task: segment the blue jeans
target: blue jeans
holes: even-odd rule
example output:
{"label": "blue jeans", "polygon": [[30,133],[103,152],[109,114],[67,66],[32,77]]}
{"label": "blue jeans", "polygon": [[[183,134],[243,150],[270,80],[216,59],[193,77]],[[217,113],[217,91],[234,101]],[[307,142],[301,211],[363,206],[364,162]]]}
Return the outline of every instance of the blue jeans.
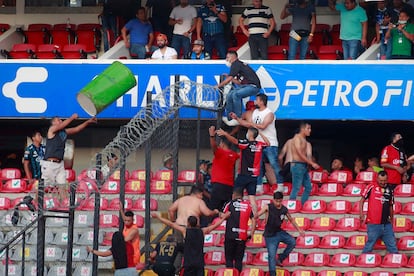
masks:
{"label": "blue jeans", "polygon": [[212,52],[214,47],[215,49],[216,47],[217,53],[220,59],[225,59],[226,57],[227,52],[226,41],[224,34],[225,33],[219,33],[214,35],[210,35],[205,33],[203,34],[203,38],[205,45],[205,51],[209,53],[211,58],[213,56]]}
{"label": "blue jeans", "polygon": [[306,57],[307,52],[309,44],[308,43],[308,37],[301,37],[303,38],[299,41],[291,37],[289,37],[289,46],[288,59],[290,60],[294,60],[296,57],[296,55],[298,47],[299,47],[299,58],[300,60],[304,60]]}
{"label": "blue jeans", "polygon": [[141,44],[131,44],[130,47],[130,53],[132,58],[139,59],[145,59],[146,52],[145,45]]}
{"label": "blue jeans", "polygon": [[361,41],[359,40],[342,40],[342,44],[343,50],[344,60],[346,60],[350,59],[355,60],[359,55],[361,48]]}
{"label": "blue jeans", "polygon": [[276,255],[279,243],[282,242],[286,244],[286,247],[282,254],[279,255],[279,261],[282,262],[283,260],[287,258],[290,253],[294,248],[296,244],[296,242],[294,238],[289,234],[285,231],[282,230],[275,235],[271,237],[265,237],[265,240],[268,253],[268,263],[270,276],[276,276]]}
{"label": "blue jeans", "polygon": [[291,162],[291,169],[290,167],[292,178],[292,189],[289,200],[290,199],[296,199],[298,193],[302,184],[304,187],[304,191],[302,195],[301,200],[302,205],[308,200],[312,187],[312,186],[306,163],[298,162]]}
{"label": "blue jeans", "polygon": [[104,16],[103,14],[101,18],[102,22],[102,28],[103,36],[104,50],[105,52],[109,50],[110,46],[109,41],[110,38],[108,36],[107,30],[112,30],[115,39],[116,39],[118,35],[117,29],[117,25],[116,16],[111,14],[105,14]]}
{"label": "blue jeans", "polygon": [[241,85],[237,87],[231,89],[228,94],[226,100],[226,107],[227,115],[231,114],[230,113],[230,112],[234,112],[238,117],[241,117],[242,113],[242,99],[246,97],[257,95],[259,92],[261,90],[254,85],[248,84],[246,85]]}
{"label": "blue jeans", "polygon": [[130,267],[132,268],[117,269],[115,270],[114,275],[115,276],[134,276],[138,275],[136,268]]}
{"label": "blue jeans", "polygon": [[381,37],[380,52],[381,56],[385,56],[386,60],[391,59],[392,53],[392,41],[390,40],[388,40],[386,44],[385,41],[384,36],[382,39]]}
{"label": "blue jeans", "polygon": [[386,223],[388,224],[367,224],[367,233],[368,239],[363,249],[362,253],[371,253],[375,244],[378,239],[382,239],[382,240],[386,246],[388,252],[391,253],[398,253],[397,244],[396,246],[396,241],[391,223]]}
{"label": "blue jeans", "polygon": [[183,35],[173,34],[171,45],[176,51],[179,59],[180,55],[180,51],[182,47],[183,51],[182,53],[185,57],[190,51],[190,38]]}
{"label": "blue jeans", "polygon": [[[277,184],[283,184],[283,179],[280,174],[280,169],[281,171],[278,161],[278,147],[276,146],[268,146],[263,149],[261,166],[261,170],[260,175],[257,180],[258,180],[257,186],[258,185],[262,185],[263,183],[263,177],[265,174],[265,166],[264,164],[266,160],[269,162],[274,172],[277,182]],[[273,184],[275,183],[270,183]]]}

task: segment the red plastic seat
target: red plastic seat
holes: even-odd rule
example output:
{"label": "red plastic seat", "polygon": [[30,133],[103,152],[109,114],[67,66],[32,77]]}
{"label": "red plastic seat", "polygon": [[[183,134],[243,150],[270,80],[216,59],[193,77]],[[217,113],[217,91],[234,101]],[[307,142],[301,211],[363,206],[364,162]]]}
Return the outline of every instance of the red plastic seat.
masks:
{"label": "red plastic seat", "polygon": [[19,169],[11,168],[3,168],[1,171],[1,178],[2,180],[15,179],[21,178],[21,171]]}
{"label": "red plastic seat", "polygon": [[59,208],[60,207],[60,203],[58,199],[55,197],[53,197],[45,196],[43,205],[44,209],[51,210],[55,210]]}
{"label": "red plastic seat", "polygon": [[334,201],[330,201],[327,205],[327,208],[325,212],[325,213],[330,214],[343,214],[350,213],[352,207],[352,203],[350,201],[346,200],[332,200]]}
{"label": "red plastic seat", "polygon": [[268,264],[268,252],[266,251],[260,251],[256,253],[251,264],[255,266],[267,266]]}
{"label": "red plastic seat", "polygon": [[375,182],[377,178],[377,173],[373,171],[361,171],[363,172],[359,172],[356,177],[354,182],[357,183],[366,184],[370,184]]}
{"label": "red plastic seat", "polygon": [[[109,178],[111,180],[120,180],[120,171],[119,169],[115,171],[114,172]],[[129,171],[127,170],[125,170],[125,180],[127,181],[129,178]]]}
{"label": "red plastic seat", "polygon": [[93,53],[97,52],[100,48],[101,38],[101,32],[100,28],[101,28],[99,24],[79,24],[76,31],[76,36],[75,40],[77,44],[84,44],[86,48],[84,49],[88,53]]}
{"label": "red plastic seat", "polygon": [[328,173],[325,171],[310,171],[309,173],[311,180],[312,183],[319,184],[327,183],[328,179]]}
{"label": "red plastic seat", "polygon": [[280,38],[279,44],[282,45],[288,45],[289,43],[289,33],[291,29],[291,23],[284,23],[282,24],[281,24],[279,32],[278,30],[279,36],[279,40]]}
{"label": "red plastic seat", "polygon": [[92,192],[97,192],[98,190],[97,186],[95,182],[96,181],[86,181],[82,180],[81,182],[80,180],[77,186],[76,191],[78,193],[84,193],[87,195],[88,195]]}
{"label": "red plastic seat", "polygon": [[334,231],[343,232],[349,232],[358,231],[358,228],[359,230],[361,224],[359,219],[354,217],[342,217],[344,218],[340,218],[336,224],[335,228],[333,229]]}
{"label": "red plastic seat", "polygon": [[340,35],[340,24],[333,24],[330,33],[330,35],[332,39],[332,44],[337,45],[341,45],[342,41],[339,37]]}
{"label": "red plastic seat", "polygon": [[370,273],[370,276],[394,276],[394,273],[393,273],[389,271],[374,271]]}
{"label": "red plastic seat", "polygon": [[291,275],[292,276],[316,276],[316,272],[311,270],[302,269],[298,269],[294,271],[293,271]]}
{"label": "red plastic seat", "polygon": [[139,228],[143,228],[145,223],[145,221],[144,217],[138,214],[135,214],[133,218],[133,223]]}
{"label": "red plastic seat", "polygon": [[299,200],[283,200],[282,202],[284,206],[288,209],[290,213],[297,213],[301,211],[302,207],[301,201]]}
{"label": "red plastic seat", "polygon": [[[316,195],[317,195],[318,191],[318,186],[317,184],[313,184],[312,182],[311,186],[311,190],[310,194],[311,196]],[[299,191],[298,194],[300,197],[303,194],[304,188],[303,186],[302,186]]]}
{"label": "red plastic seat", "polygon": [[35,57],[38,59],[56,59],[60,57],[61,57],[60,50],[60,46],[56,44],[41,44],[37,46],[37,51],[36,49]]}
{"label": "red plastic seat", "polygon": [[0,35],[4,33],[5,32],[10,29],[10,25],[5,23],[0,23]]}
{"label": "red plastic seat", "polygon": [[348,253],[337,253],[333,255],[329,263],[329,266],[334,267],[353,267],[356,261],[356,257],[354,254]]}
{"label": "red plastic seat", "polygon": [[356,261],[355,266],[360,267],[364,267],[371,268],[380,266],[381,262],[381,257],[379,254],[375,253],[362,253],[362,254],[358,256]]}
{"label": "red plastic seat", "polygon": [[225,264],[225,258],[224,251],[220,251],[214,250],[206,253],[204,255],[205,264],[208,265],[221,265]]}
{"label": "red plastic seat", "polygon": [[101,193],[106,194],[119,194],[120,192],[120,185],[119,181],[113,180],[107,180],[102,186],[100,190]]}
{"label": "red plastic seat", "polygon": [[[118,211],[119,209],[120,204],[120,200],[117,196],[117,198],[113,198],[113,199],[109,201],[109,203],[107,207],[107,210]],[[125,210],[132,210],[133,204],[133,202],[131,198],[125,198],[124,201],[123,206]]]}
{"label": "red plastic seat", "polygon": [[394,232],[405,232],[409,231],[412,227],[412,221],[409,219],[405,217],[396,217],[398,218],[394,218],[393,224],[393,228]]}
{"label": "red plastic seat", "polygon": [[[80,205],[80,210],[90,211],[95,209],[95,198],[91,197],[84,200]],[[108,205],[109,207],[108,200],[107,198],[106,198],[101,197],[100,200],[100,210],[108,210]],[[118,207],[116,210],[119,210],[119,204]]]}
{"label": "red plastic seat", "polygon": [[318,59],[323,60],[342,60],[343,58],[343,52],[342,45],[321,45],[317,54]]}
{"label": "red plastic seat", "polygon": [[185,170],[179,172],[177,181],[181,183],[196,183],[197,179],[197,172],[194,170]]}
{"label": "red plastic seat", "polygon": [[[360,212],[360,203],[361,202],[358,201],[354,202],[354,203],[350,212],[352,214],[356,214],[357,216]],[[363,206],[363,213],[366,214],[368,209],[368,201],[364,201]]]}
{"label": "red plastic seat", "polygon": [[342,184],[332,183],[325,183],[323,184],[322,184],[318,191],[318,195],[321,196],[337,196],[342,195],[343,191],[343,187]]}
{"label": "red plastic seat", "polygon": [[264,276],[265,274],[263,270],[259,268],[254,268],[246,267],[241,271],[240,276]]}
{"label": "red plastic seat", "polygon": [[310,266],[314,267],[327,266],[330,260],[330,257],[328,253],[324,252],[312,252],[308,254],[307,254],[302,265],[305,266]]}
{"label": "red plastic seat", "polygon": [[209,233],[204,235],[204,247],[208,247],[215,246],[217,245],[220,239],[220,234],[216,233]]}
{"label": "red plastic seat", "polygon": [[336,224],[336,220],[330,217],[318,217],[314,219],[313,218],[311,225],[309,229],[311,231],[331,231],[335,228]]}
{"label": "red plastic seat", "polygon": [[[328,178],[328,182],[333,183],[339,183],[344,184],[351,183],[353,179],[352,177],[352,173],[351,171],[341,170],[336,170],[331,173]],[[330,45],[326,45],[322,47],[328,46],[332,46]]]}
{"label": "red plastic seat", "polygon": [[11,200],[8,198],[4,197],[0,197],[0,210],[7,210],[13,207],[15,207],[13,206],[15,205],[11,206]]}
{"label": "red plastic seat", "polygon": [[52,28],[51,24],[37,23],[35,24],[30,24],[29,23],[28,28],[25,32],[24,30],[23,33],[25,37],[25,42],[37,45],[50,43],[50,31]]}
{"label": "red plastic seat", "polygon": [[320,271],[317,275],[318,276],[342,276],[342,273],[340,271],[334,270],[324,270]]}
{"label": "red plastic seat", "polygon": [[414,250],[414,236],[403,236],[398,239],[397,246],[399,250]]}
{"label": "red plastic seat", "polygon": [[344,248],[349,249],[355,249],[359,250],[363,249],[364,246],[367,240],[367,235],[355,234],[357,235],[352,235],[349,237],[348,238],[344,246]]}
{"label": "red plastic seat", "polygon": [[0,191],[2,193],[22,193],[26,191],[27,187],[27,183],[25,180],[21,179],[8,179],[4,184],[1,190]]}
{"label": "red plastic seat", "polygon": [[65,59],[86,59],[87,55],[86,54],[86,46],[83,44],[67,44],[69,45],[64,45],[62,50],[61,53],[62,57]]}
{"label": "red plastic seat", "polygon": [[303,205],[301,211],[301,213],[312,214],[318,214],[323,213],[326,209],[326,202],[323,200],[307,200]]}
{"label": "red plastic seat", "polygon": [[[311,222],[309,218],[307,217],[294,217],[296,223],[301,229],[305,231],[309,229],[311,224]],[[287,231],[297,231],[295,227],[289,222],[291,221],[286,221],[286,222],[282,224],[282,228]]]}
{"label": "red plastic seat", "polygon": [[319,248],[328,249],[334,249],[343,248],[346,240],[344,236],[339,234],[331,234],[327,235],[324,235],[321,239],[320,243],[319,244]]}
{"label": "red plastic seat", "polygon": [[[145,182],[146,176],[145,178],[146,174],[146,171],[144,170],[135,170],[131,172],[130,179],[133,180],[144,180]],[[151,178],[153,178],[153,174],[154,173],[150,172]]]}
{"label": "red plastic seat", "polygon": [[414,215],[414,202],[408,202],[404,204],[400,213],[400,214],[405,215]]}
{"label": "red plastic seat", "polygon": [[399,201],[394,201],[393,209],[394,215],[399,214],[401,213],[402,209],[402,203]]}
{"label": "red plastic seat", "polygon": [[364,184],[351,183],[346,185],[343,192],[343,196],[361,196],[361,193],[365,186]]}
{"label": "red plastic seat", "polygon": [[345,272],[343,276],[368,276],[367,272],[363,271],[349,271]]}
{"label": "red plastic seat", "polygon": [[239,276],[239,271],[235,268],[220,268],[218,269],[217,269],[214,275],[215,276]]}
{"label": "red plastic seat", "polygon": [[252,252],[248,251],[245,251],[242,262],[245,265],[251,265],[253,261],[253,257],[254,259]]}
{"label": "red plastic seat", "polygon": [[66,180],[69,182],[75,181],[76,179],[76,172],[72,169],[65,169],[66,176]]}
{"label": "red plastic seat", "polygon": [[413,268],[414,268],[414,255],[412,255],[409,259],[406,265],[406,267]]}
{"label": "red plastic seat", "polygon": [[318,247],[320,243],[320,239],[318,235],[312,234],[307,234],[304,236],[298,236],[296,239],[296,248],[302,248],[307,249],[316,248]]}
{"label": "red plastic seat", "polygon": [[286,45],[273,45],[268,47],[268,59],[271,60],[286,60],[288,57],[288,51],[289,47]]}
{"label": "red plastic seat", "polygon": [[253,235],[251,239],[246,242],[246,246],[252,248],[262,248],[266,247],[265,242],[265,240],[262,234],[261,233],[257,233]]}
{"label": "red plastic seat", "polygon": [[287,258],[282,262],[283,266],[298,266],[303,264],[305,258],[303,254],[299,252],[291,252]]}
{"label": "red plastic seat", "polygon": [[313,40],[311,44],[313,47],[318,48],[322,45],[328,45],[330,41],[329,40],[329,35],[330,25],[326,24],[317,23],[315,27],[315,30]]}
{"label": "red plastic seat", "polygon": [[410,184],[399,184],[401,185],[397,185],[394,190],[394,196],[399,197],[410,197],[414,196],[414,190],[412,186],[414,185]]}
{"label": "red plastic seat", "polygon": [[[139,211],[143,211],[146,209],[145,202],[145,198],[137,198],[133,203],[133,209]],[[155,211],[158,210],[158,202],[156,199],[152,198],[150,198],[150,209],[151,211]]]}
{"label": "red plastic seat", "polygon": [[100,215],[99,226],[101,228],[118,228],[119,226],[119,219],[117,215],[111,214],[102,214]]}
{"label": "red plastic seat", "polygon": [[126,184],[125,185],[125,193],[128,194],[145,194],[145,181],[135,180],[128,180]]}
{"label": "red plastic seat", "polygon": [[160,170],[156,172],[153,179],[156,180],[173,181],[173,171],[171,170]]}
{"label": "red plastic seat", "polygon": [[407,256],[404,254],[397,254],[387,253],[383,258],[381,265],[381,267],[388,268],[396,268],[405,267],[407,264]]}
{"label": "red plastic seat", "polygon": [[78,176],[78,179],[79,181],[84,180],[86,181],[91,180],[96,180],[96,177],[97,171],[94,169],[91,170],[85,169],[83,170],[82,170]]}
{"label": "red plastic seat", "polygon": [[156,181],[151,181],[150,188],[151,193],[156,194],[167,194],[171,193],[172,187],[172,186],[170,181],[158,180],[154,180]]}

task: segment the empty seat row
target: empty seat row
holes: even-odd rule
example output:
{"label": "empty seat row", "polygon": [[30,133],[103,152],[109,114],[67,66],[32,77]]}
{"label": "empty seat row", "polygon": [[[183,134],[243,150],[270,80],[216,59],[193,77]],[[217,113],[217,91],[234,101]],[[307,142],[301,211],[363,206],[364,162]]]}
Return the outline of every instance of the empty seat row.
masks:
{"label": "empty seat row", "polygon": [[87,48],[85,44],[67,44],[62,46],[55,44],[24,44],[14,44],[11,51],[1,50],[1,54],[8,59],[57,59],[61,58],[68,59],[87,59]]}

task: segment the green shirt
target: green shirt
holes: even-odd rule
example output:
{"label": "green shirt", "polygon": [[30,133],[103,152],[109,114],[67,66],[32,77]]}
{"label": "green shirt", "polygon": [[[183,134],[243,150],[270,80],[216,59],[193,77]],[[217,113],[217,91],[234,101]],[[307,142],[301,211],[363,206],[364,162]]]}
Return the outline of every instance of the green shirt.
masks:
{"label": "green shirt", "polygon": [[[411,55],[412,42],[400,31],[396,28],[393,28],[391,31],[392,51],[392,55],[408,56],[412,56]],[[408,23],[404,28],[405,31],[411,34],[414,34],[414,24],[412,24]]]}
{"label": "green shirt", "polygon": [[343,4],[336,4],[335,9],[340,12],[340,40],[362,40],[362,29],[363,31],[362,23],[367,21],[367,16],[365,10],[358,5],[352,10],[347,10]]}

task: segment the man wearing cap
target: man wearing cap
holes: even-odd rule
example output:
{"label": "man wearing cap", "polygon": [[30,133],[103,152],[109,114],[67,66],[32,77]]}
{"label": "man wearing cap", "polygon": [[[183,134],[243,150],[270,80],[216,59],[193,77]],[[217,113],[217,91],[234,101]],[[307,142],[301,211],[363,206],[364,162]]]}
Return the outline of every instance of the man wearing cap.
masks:
{"label": "man wearing cap", "polygon": [[158,34],[157,38],[156,36],[157,46],[160,48],[153,52],[151,59],[160,59],[164,60],[173,59],[177,59],[177,53],[175,49],[167,46],[168,42],[167,36],[164,34]]}
{"label": "man wearing cap", "polygon": [[172,154],[168,153],[163,156],[163,167],[159,169],[162,170],[172,170],[173,166],[173,158]]}
{"label": "man wearing cap", "polygon": [[185,59],[200,60],[209,60],[210,58],[210,57],[209,53],[204,51],[204,41],[200,40],[195,40],[193,44],[193,48],[191,52],[190,52],[185,56],[184,57]]}

